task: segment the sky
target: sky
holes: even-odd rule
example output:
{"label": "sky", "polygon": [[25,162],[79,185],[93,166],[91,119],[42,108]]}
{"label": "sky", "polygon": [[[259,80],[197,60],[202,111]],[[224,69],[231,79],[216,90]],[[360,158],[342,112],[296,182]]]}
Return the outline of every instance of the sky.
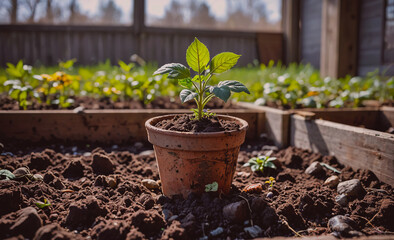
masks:
{"label": "sky", "polygon": [[[172,1],[170,0],[146,0],[146,8],[147,14],[157,18],[163,17],[165,10],[166,6]],[[268,16],[268,20],[271,22],[275,22],[281,19],[281,7],[280,0],[260,0],[266,4]],[[225,18],[226,12],[226,0],[206,0],[206,1],[210,7],[212,13],[217,17],[221,19]],[[100,0],[80,0],[79,2],[80,6],[83,11],[93,15],[97,10],[99,6]],[[122,22],[127,22],[129,21],[128,17],[132,7],[132,0],[114,0],[116,4],[123,9]],[[240,0],[238,1],[244,1]]]}

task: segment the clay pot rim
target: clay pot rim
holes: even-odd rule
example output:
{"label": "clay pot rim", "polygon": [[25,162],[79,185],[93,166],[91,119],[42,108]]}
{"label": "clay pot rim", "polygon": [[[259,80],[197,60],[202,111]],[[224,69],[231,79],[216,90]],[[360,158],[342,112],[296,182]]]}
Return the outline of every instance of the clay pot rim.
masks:
{"label": "clay pot rim", "polygon": [[145,127],[151,131],[171,136],[183,136],[199,138],[204,137],[218,137],[233,133],[239,133],[247,130],[248,128],[248,123],[244,120],[240,118],[232,116],[226,115],[217,114],[216,116],[222,119],[236,121],[241,127],[237,130],[230,131],[210,132],[199,132],[195,133],[191,132],[182,132],[162,129],[154,126],[152,123],[157,123],[157,122],[162,120],[171,118],[180,114],[171,114],[167,115],[164,115],[148,119],[145,123]]}

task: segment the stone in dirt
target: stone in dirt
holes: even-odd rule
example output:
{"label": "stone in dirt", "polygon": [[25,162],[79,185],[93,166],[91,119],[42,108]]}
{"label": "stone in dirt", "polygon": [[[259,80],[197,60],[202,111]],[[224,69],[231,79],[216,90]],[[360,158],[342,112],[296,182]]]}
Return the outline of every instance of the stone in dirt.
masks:
{"label": "stone in dirt", "polygon": [[337,195],[335,198],[335,200],[340,206],[345,207],[348,205],[348,200],[345,194],[339,194],[341,195]]}
{"label": "stone in dirt", "polygon": [[76,229],[78,227],[90,227],[93,222],[95,221],[96,217],[101,216],[105,216],[109,211],[104,207],[100,207],[98,200],[93,196],[88,196],[87,198],[75,203],[72,203],[69,208],[69,212],[66,218],[65,224],[68,228],[72,229]]}
{"label": "stone in dirt", "polygon": [[26,207],[28,208],[21,209],[18,213],[18,218],[17,218],[15,223],[10,227],[10,231],[17,235],[21,234],[26,238],[32,238],[35,234],[38,229],[42,226],[42,221],[37,212],[33,207]]}
{"label": "stone in dirt", "polygon": [[221,227],[219,227],[215,229],[211,231],[210,230],[210,235],[214,237],[218,236],[224,232],[224,229]]}
{"label": "stone in dirt", "polygon": [[160,188],[159,184],[155,181],[151,179],[145,179],[141,181],[142,185],[151,190],[155,189],[159,189]]}
{"label": "stone in dirt", "polygon": [[246,220],[249,219],[249,214],[250,216],[249,210],[247,204],[244,200],[241,201],[229,204],[223,207],[223,216],[227,219],[232,222],[242,223]]}
{"label": "stone in dirt", "polygon": [[361,183],[358,179],[354,179],[346,181],[345,181],[338,184],[337,188],[337,192],[340,194],[344,194],[348,197],[353,198],[358,198],[363,196],[366,192]]}
{"label": "stone in dirt", "polygon": [[34,240],[48,240],[53,239],[72,240],[76,240],[85,239],[80,236],[73,234],[60,226],[61,225],[55,224],[57,223],[51,223],[53,224],[45,225],[38,229],[34,237]]}
{"label": "stone in dirt", "polygon": [[28,165],[30,169],[35,169],[39,171],[44,170],[49,166],[52,164],[50,157],[45,153],[32,153],[30,157],[30,162]]}
{"label": "stone in dirt", "polygon": [[258,225],[254,225],[254,226],[244,228],[244,230],[247,234],[248,233],[251,238],[256,238],[260,236],[261,236],[263,231],[262,230]]}
{"label": "stone in dirt", "polygon": [[317,176],[323,173],[324,171],[324,170],[320,163],[318,162],[313,162],[305,171],[305,173],[313,176]]}
{"label": "stone in dirt", "polygon": [[325,180],[325,181],[323,185],[329,186],[329,187],[333,188],[337,187],[338,183],[339,185],[339,181],[340,181],[338,176],[334,175],[329,177]]}
{"label": "stone in dirt", "polygon": [[333,232],[335,236],[340,237],[353,237],[360,236],[363,235],[359,232],[354,230],[357,225],[355,221],[352,219],[348,217],[342,215],[338,215],[329,219],[328,226]]}
{"label": "stone in dirt", "polygon": [[112,174],[114,170],[114,166],[112,162],[109,157],[103,154],[98,153],[94,153],[96,154],[93,154],[93,161],[91,166],[92,168],[94,173],[97,174],[107,175]]}
{"label": "stone in dirt", "polygon": [[69,163],[66,168],[63,172],[63,176],[67,178],[80,178],[84,176],[84,172],[85,168],[80,159],[76,159],[78,160],[74,160]]}

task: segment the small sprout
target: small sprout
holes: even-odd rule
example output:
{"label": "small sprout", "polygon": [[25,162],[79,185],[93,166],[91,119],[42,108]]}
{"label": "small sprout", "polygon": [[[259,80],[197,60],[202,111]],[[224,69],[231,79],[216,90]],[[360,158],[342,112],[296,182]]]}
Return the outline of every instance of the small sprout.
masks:
{"label": "small sprout", "polygon": [[322,166],[336,173],[340,174],[342,172],[333,167],[329,165],[324,163],[320,163],[321,165]]}
{"label": "small sprout", "polygon": [[273,162],[278,158],[272,157],[269,156],[273,153],[272,152],[271,150],[266,156],[260,156],[252,158],[246,163],[242,166],[246,167],[250,167],[253,172],[259,171],[263,172],[266,167],[274,169],[276,169],[276,167],[274,163]]}
{"label": "small sprout", "polygon": [[42,209],[46,207],[51,206],[51,204],[48,200],[44,198],[44,202],[38,201],[35,203],[38,208]]}
{"label": "small sprout", "polygon": [[210,184],[205,185],[205,192],[214,192],[218,191],[218,184],[216,181]]}
{"label": "small sprout", "polygon": [[11,180],[15,178],[15,175],[11,172],[10,171],[5,169],[1,169],[0,172],[0,180]]}
{"label": "small sprout", "polygon": [[271,187],[271,189],[276,181],[275,182],[275,178],[271,177],[268,178],[270,179],[264,182],[270,185],[268,186]]}

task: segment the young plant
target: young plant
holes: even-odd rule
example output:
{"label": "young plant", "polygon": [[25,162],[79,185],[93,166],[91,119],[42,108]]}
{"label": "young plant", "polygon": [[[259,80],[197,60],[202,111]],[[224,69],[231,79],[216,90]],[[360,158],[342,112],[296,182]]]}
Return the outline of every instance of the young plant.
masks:
{"label": "young plant", "polygon": [[253,172],[259,171],[263,172],[264,170],[264,168],[269,168],[276,169],[276,167],[274,163],[272,162],[276,160],[276,158],[274,157],[270,157],[270,156],[272,153],[272,151],[265,156],[260,156],[252,158],[246,163],[242,166],[246,167],[250,167]]}
{"label": "young plant", "polygon": [[154,72],[154,75],[164,74],[168,74],[168,78],[178,80],[179,85],[185,88],[180,93],[180,98],[183,103],[194,99],[197,105],[197,109],[193,109],[194,113],[196,119],[200,120],[205,117],[209,117],[210,115],[207,111],[203,111],[206,104],[215,96],[227,102],[232,92],[243,92],[250,93],[246,86],[239,82],[234,80],[227,80],[219,82],[218,85],[214,86],[209,85],[210,81],[214,75],[222,73],[232,68],[237,62],[240,56],[231,52],[224,52],[217,55],[210,60],[210,54],[208,48],[196,38],[195,38],[186,51],[186,60],[189,66],[196,74],[192,77],[191,73],[189,68],[179,63],[170,63],[164,65]]}
{"label": "young plant", "polygon": [[271,189],[276,181],[275,182],[275,178],[271,177],[268,178],[270,179],[264,182],[269,185],[270,188],[271,186]]}

